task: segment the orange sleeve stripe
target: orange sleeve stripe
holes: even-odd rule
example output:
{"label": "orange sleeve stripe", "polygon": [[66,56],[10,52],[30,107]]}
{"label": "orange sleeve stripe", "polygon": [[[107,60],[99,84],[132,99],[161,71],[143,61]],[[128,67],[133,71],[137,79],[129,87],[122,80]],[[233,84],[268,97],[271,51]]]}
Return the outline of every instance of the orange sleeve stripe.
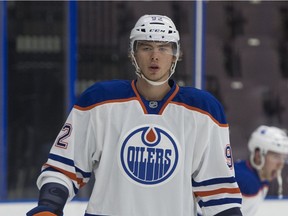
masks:
{"label": "orange sleeve stripe", "polygon": [[197,192],[194,193],[196,197],[201,196],[199,197],[204,197],[213,195],[226,193],[231,194],[236,194],[241,193],[239,188],[222,188],[218,189],[209,191]]}
{"label": "orange sleeve stripe", "polygon": [[48,166],[53,168],[53,169],[57,170],[65,175],[71,179],[77,182],[78,185],[79,183],[80,187],[80,188],[84,186],[86,183],[83,182],[83,179],[79,178],[78,179],[75,173],[73,173],[69,172],[60,168],[54,166],[46,163],[44,166]]}
{"label": "orange sleeve stripe", "polygon": [[182,106],[190,110],[192,110],[198,112],[199,112],[210,117],[215,123],[221,127],[228,127],[228,124],[222,124],[213,117],[210,113],[198,108],[190,106],[186,104],[173,101],[170,103],[178,104],[176,105]]}

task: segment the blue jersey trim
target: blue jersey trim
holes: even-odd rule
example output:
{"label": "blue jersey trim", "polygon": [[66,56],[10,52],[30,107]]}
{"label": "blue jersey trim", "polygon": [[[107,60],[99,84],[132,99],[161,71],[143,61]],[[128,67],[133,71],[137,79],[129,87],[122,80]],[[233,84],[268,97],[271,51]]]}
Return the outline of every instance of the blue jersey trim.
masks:
{"label": "blue jersey trim", "polygon": [[213,95],[208,92],[204,90],[200,90],[192,87],[180,87],[178,94],[175,97],[172,101],[185,104],[191,107],[193,107],[204,111],[208,113],[214,118],[221,124],[227,124],[226,117],[223,110],[224,110],[222,105]]}
{"label": "blue jersey trim", "polygon": [[198,202],[198,203],[201,208],[203,207],[207,207],[211,206],[228,204],[232,203],[236,203],[240,204],[242,203],[242,199],[240,198],[222,198],[224,199],[210,200],[206,202],[202,201],[202,200]]}
{"label": "blue jersey trim", "polygon": [[91,176],[91,172],[85,172],[80,169],[77,167],[75,165],[73,160],[69,159],[66,158],[58,155],[52,154],[50,153],[48,157],[48,158],[62,163],[70,166],[75,167],[76,172],[81,173],[81,175],[85,178],[90,178]]}
{"label": "blue jersey trim", "polygon": [[110,100],[124,99],[134,97],[136,96],[133,90],[131,85],[131,81],[123,80],[111,80],[113,81],[108,81],[100,82],[96,83],[90,87],[85,91],[82,93],[75,105],[85,108],[98,103],[104,102]]}
{"label": "blue jersey trim", "polygon": [[235,183],[236,181],[234,177],[228,177],[226,178],[218,178],[207,180],[200,182],[196,182],[193,178],[192,181],[192,186],[195,187],[207,186],[212,185],[226,183]]}
{"label": "blue jersey trim", "polygon": [[70,159],[68,159],[64,157],[50,153],[48,157],[50,159],[61,162],[62,163],[66,164],[70,166],[74,166],[74,161]]}
{"label": "blue jersey trim", "polygon": [[[113,80],[111,81],[99,82],[95,84],[89,88],[82,94],[78,100],[75,105],[84,108],[90,107],[90,106],[107,101],[118,100],[123,100],[131,98],[137,98],[137,96],[133,89],[131,81],[125,80]],[[197,89],[192,87],[179,87],[179,90],[175,96],[171,100],[171,102],[179,103],[189,107],[198,109],[208,113],[221,124],[227,124],[222,105],[213,95],[206,91]],[[171,90],[165,97],[161,103],[165,104],[170,95],[172,95],[176,88],[176,83],[172,80],[168,81],[171,87]],[[148,108],[148,109],[153,115],[157,111],[152,111]],[[141,98],[142,102],[147,106],[148,106],[146,102]]]}

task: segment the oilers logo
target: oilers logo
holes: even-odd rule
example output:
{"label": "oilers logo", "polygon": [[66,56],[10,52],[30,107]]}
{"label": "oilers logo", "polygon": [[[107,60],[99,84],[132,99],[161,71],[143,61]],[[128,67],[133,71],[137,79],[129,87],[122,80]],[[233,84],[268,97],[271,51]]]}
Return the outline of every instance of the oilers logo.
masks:
{"label": "oilers logo", "polygon": [[155,126],[144,126],[133,130],[126,136],[120,150],[120,164],[124,170],[126,175],[135,182],[139,183],[143,185],[150,185],[150,186],[166,182],[174,176],[180,163],[180,150],[176,140],[172,136],[168,131]]}

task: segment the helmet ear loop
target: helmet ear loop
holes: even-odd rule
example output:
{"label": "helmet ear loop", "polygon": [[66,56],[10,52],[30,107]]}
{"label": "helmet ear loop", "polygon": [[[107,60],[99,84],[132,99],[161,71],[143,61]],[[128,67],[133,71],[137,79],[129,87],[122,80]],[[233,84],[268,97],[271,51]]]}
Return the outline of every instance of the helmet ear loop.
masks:
{"label": "helmet ear loop", "polygon": [[250,162],[252,166],[253,167],[257,170],[259,171],[263,168],[265,161],[264,155],[265,155],[264,153],[260,152],[260,164],[256,164],[254,160],[255,156],[255,149],[254,151],[250,156]]}
{"label": "helmet ear loop", "polygon": [[169,79],[174,73],[176,68],[177,62],[183,60],[181,59],[182,57],[182,53],[180,49],[180,45],[178,44],[177,43],[175,53],[174,55],[175,59],[172,64],[170,70]]}
{"label": "helmet ear loop", "polygon": [[175,62],[174,60],[171,65],[170,70],[169,78],[174,74],[178,60],[178,59],[177,55],[175,58]]}

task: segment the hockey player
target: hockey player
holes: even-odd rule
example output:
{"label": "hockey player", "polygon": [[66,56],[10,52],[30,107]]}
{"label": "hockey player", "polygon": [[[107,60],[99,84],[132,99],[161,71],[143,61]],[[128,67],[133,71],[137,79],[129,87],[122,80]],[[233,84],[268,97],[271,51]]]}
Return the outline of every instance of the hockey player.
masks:
{"label": "hockey player", "polygon": [[80,188],[86,184],[92,175],[96,176],[92,193],[84,216],[191,216],[196,215],[196,201],[200,205],[205,216],[240,216],[241,194],[235,178],[227,123],[221,105],[215,98],[208,93],[191,87],[180,87],[170,78],[174,72],[180,55],[179,33],[169,17],[158,15],[143,15],[137,22],[130,35],[130,57],[136,69],[137,79],[130,81],[119,80],[100,82],[95,84],[84,92],[74,106],[64,125],[51,149],[47,162],[43,165],[41,173],[37,181],[40,192],[38,206],[27,213],[28,216],[51,216],[62,215],[65,203],[73,198]]}
{"label": "hockey player", "polygon": [[235,162],[235,166],[236,178],[240,188],[243,197],[242,206],[242,212],[244,216],[254,216],[267,194],[269,185],[272,180],[277,179],[279,186],[279,196],[282,197],[282,181],[281,172],[288,153],[288,138],[286,133],[279,128],[262,125],[253,132],[248,142],[248,146],[250,153],[250,160],[244,161],[239,161]]}

